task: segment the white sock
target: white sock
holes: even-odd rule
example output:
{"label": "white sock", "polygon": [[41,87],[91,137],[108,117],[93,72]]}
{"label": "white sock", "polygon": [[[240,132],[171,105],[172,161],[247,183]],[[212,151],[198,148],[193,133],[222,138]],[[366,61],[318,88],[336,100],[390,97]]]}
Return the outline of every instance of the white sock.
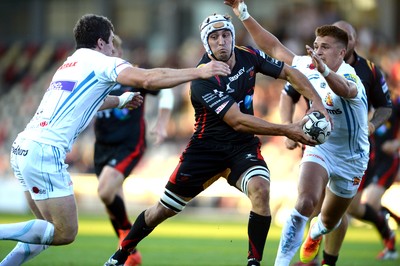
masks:
{"label": "white sock", "polygon": [[306,224],[308,220],[308,217],[302,215],[295,209],[293,209],[282,230],[282,232],[275,262],[275,266],[286,266],[290,265],[290,262],[300,246],[302,242],[303,237]]}
{"label": "white sock", "polygon": [[335,227],[331,229],[327,229],[322,222],[321,218],[319,213],[317,221],[310,229],[310,237],[315,240],[316,239],[323,235],[324,235],[334,230],[339,227],[339,226],[341,222],[341,218],[339,221],[335,226]]}
{"label": "white sock", "polygon": [[49,247],[48,245],[34,244],[30,244],[19,242],[18,242],[14,249],[0,262],[0,266],[18,266],[24,263],[33,258],[43,251],[47,249]]}
{"label": "white sock", "polygon": [[19,223],[7,224],[0,224],[0,240],[14,240],[26,243],[35,244],[43,244],[48,245],[52,243],[54,234],[54,225],[51,223],[44,220],[37,219]]}

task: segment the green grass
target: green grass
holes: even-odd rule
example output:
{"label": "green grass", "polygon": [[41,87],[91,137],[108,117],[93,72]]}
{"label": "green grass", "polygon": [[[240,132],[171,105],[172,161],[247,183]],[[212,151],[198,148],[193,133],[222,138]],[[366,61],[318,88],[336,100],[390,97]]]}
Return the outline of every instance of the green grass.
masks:
{"label": "green grass", "polygon": [[[161,225],[147,238],[140,243],[139,248],[142,254],[144,266],[208,266],[212,265],[227,266],[238,266],[245,265],[247,248],[246,230],[247,215],[213,216],[192,215],[188,212],[184,213],[172,218]],[[90,266],[95,265],[100,266],[116,250],[117,240],[108,221],[105,216],[90,216],[81,214],[79,232],[75,242],[66,246],[51,247],[26,264],[27,266],[82,265]],[[394,261],[378,261],[374,258],[382,246],[377,233],[371,227],[350,227],[342,248],[338,265],[343,266],[391,266],[400,265],[400,260]],[[280,228],[272,226],[268,238],[264,255],[263,265],[273,265],[280,234]],[[0,223],[23,221],[32,218],[31,216],[0,214]],[[16,243],[12,241],[0,241],[0,258],[4,257]]]}

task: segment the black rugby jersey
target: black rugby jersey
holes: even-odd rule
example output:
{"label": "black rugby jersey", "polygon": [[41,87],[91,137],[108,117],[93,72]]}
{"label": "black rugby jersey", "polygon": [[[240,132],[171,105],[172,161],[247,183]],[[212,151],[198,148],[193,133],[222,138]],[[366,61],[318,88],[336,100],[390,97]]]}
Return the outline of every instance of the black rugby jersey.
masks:
{"label": "black rugby jersey", "polygon": [[[361,80],[365,88],[367,94],[368,104],[368,109],[371,110],[371,107],[377,108],[380,107],[392,107],[392,101],[391,103],[390,93],[385,79],[382,72],[375,64],[368,60],[360,56],[355,52],[354,53],[356,59],[355,63],[351,65],[355,70],[357,74]],[[292,86],[286,84],[284,89],[288,95],[292,98],[294,102],[298,102],[300,98],[301,94],[296,91]]]}
{"label": "black rugby jersey", "polygon": [[[375,130],[375,132],[371,135],[370,139],[371,147],[371,160],[379,159],[380,161],[384,161],[393,158],[393,155],[389,155],[382,151],[382,145],[385,141],[396,139],[399,128],[400,108],[400,97],[396,97],[393,101],[392,113],[388,120]],[[398,155],[396,152],[396,158]]]}
{"label": "black rugby jersey", "polygon": [[[96,142],[104,144],[113,144],[126,142],[130,140],[134,142],[145,138],[144,104],[144,102],[140,107],[130,110],[126,108],[122,109],[116,108],[99,111],[96,116],[94,127]],[[160,91],[151,91],[142,89],[138,89],[126,86],[122,86],[118,84],[109,95],[114,95],[118,96],[125,92],[131,91],[132,92],[139,91],[145,100],[146,93],[156,94]]]}
{"label": "black rugby jersey", "polygon": [[[250,115],[254,115],[253,104],[254,89],[256,80],[256,73],[261,73],[276,78],[280,75],[284,65],[284,63],[267,55],[261,51],[251,47],[236,46],[234,50],[236,58],[236,64],[232,70],[230,75],[226,77],[218,76],[213,77],[206,80],[196,80],[192,81],[190,91],[191,102],[194,108],[195,114],[195,131],[192,138],[197,139],[203,139],[234,143],[246,142],[253,138],[255,134],[237,132],[222,120],[228,109],[234,104],[238,104],[241,112]],[[210,59],[205,53],[197,66],[208,63]]]}

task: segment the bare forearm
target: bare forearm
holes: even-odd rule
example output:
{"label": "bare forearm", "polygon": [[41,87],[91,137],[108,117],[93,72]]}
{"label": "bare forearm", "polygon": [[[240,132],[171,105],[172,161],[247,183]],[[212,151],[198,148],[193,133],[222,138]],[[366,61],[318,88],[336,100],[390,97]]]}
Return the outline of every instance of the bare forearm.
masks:
{"label": "bare forearm", "polygon": [[286,68],[286,78],[296,90],[297,91],[305,97],[310,100],[313,101],[320,98],[318,94],[313,86],[307,78],[306,76],[296,69],[292,68]]}
{"label": "bare forearm", "polygon": [[167,88],[171,88],[183,83],[187,82],[192,80],[202,78],[199,70],[194,68],[182,69],[158,68],[154,68],[156,69],[151,69],[146,71],[143,82],[143,88],[153,90],[157,90]]}
{"label": "bare forearm", "polygon": [[329,87],[331,88],[334,93],[341,97],[348,98],[352,98],[356,97],[358,91],[356,85],[346,80],[343,76],[339,75],[332,71],[330,71],[330,74],[326,77],[325,78],[328,83]]}
{"label": "bare forearm", "polygon": [[280,97],[279,108],[280,115],[281,119],[281,122],[284,124],[288,124],[292,123],[293,119],[294,112],[295,110],[295,106],[291,97],[287,95],[287,93],[283,90]]}
{"label": "bare forearm", "polygon": [[264,52],[271,56],[288,64],[291,65],[293,60],[294,55],[292,51],[291,51],[286,47],[271,33],[267,30],[262,27],[254,18],[250,16],[250,17],[242,22],[250,34],[259,48]]}
{"label": "bare forearm", "polygon": [[105,99],[103,103],[99,109],[99,111],[102,110],[114,108],[118,107],[119,103],[119,99],[118,96],[108,95]]}
{"label": "bare forearm", "polygon": [[388,120],[392,112],[392,108],[388,107],[378,107],[374,112],[372,117],[369,123],[369,134],[371,134],[386,121]]}
{"label": "bare forearm", "polygon": [[288,134],[289,130],[289,126],[285,125],[277,124],[268,122],[260,118],[254,116],[246,115],[245,114],[246,117],[237,121],[237,123],[233,127],[236,131],[241,132],[249,133],[259,135],[268,135],[285,136]]}

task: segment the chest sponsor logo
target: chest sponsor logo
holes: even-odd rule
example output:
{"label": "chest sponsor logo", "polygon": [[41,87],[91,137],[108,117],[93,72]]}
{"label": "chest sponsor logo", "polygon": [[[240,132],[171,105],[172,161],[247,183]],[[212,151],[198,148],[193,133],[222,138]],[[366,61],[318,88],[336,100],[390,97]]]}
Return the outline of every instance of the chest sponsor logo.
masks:
{"label": "chest sponsor logo", "polygon": [[60,90],[72,92],[75,86],[76,82],[72,81],[56,81],[52,82],[47,90],[47,91],[56,90]]}

